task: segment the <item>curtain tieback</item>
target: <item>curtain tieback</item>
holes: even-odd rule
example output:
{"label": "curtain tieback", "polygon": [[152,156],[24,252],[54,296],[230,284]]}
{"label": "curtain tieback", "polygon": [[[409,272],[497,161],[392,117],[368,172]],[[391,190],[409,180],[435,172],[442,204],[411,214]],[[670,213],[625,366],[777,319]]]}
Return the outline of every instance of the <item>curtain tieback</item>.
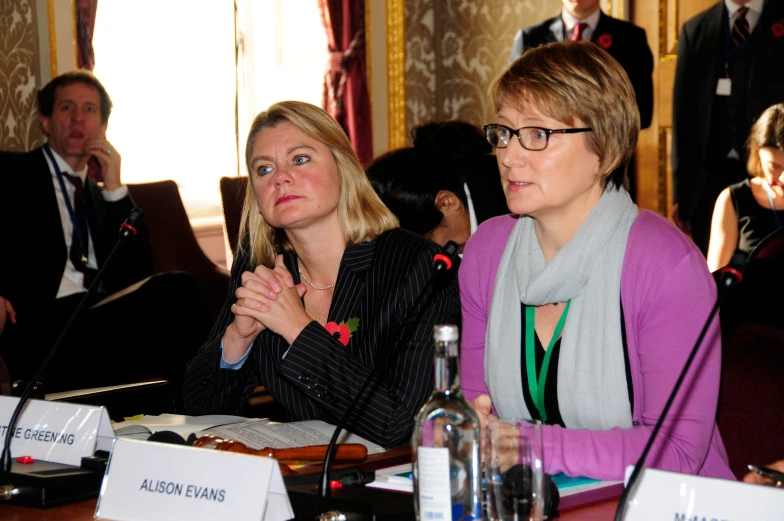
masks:
{"label": "curtain tieback", "polygon": [[[357,53],[357,48],[364,43],[364,28],[360,28],[355,34],[347,49],[343,52],[330,49],[329,64],[329,69],[326,75],[326,81],[327,87],[331,101],[331,107],[336,115],[342,110],[343,103],[342,102],[345,89],[345,85],[348,77],[347,72],[347,66],[348,62],[356,57]],[[333,79],[333,74],[340,74],[336,89]]]}

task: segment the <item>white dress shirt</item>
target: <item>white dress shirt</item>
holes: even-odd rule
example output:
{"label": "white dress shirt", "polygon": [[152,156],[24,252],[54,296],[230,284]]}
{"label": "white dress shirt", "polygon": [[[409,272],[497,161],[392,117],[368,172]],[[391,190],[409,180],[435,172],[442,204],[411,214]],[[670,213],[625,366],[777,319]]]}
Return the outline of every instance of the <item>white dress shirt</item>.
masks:
{"label": "white dress shirt", "polygon": [[562,17],[564,24],[564,40],[571,40],[575,25],[580,22],[588,24],[587,26],[583,31],[581,40],[590,41],[597,26],[601,15],[601,9],[597,9],[594,13],[584,19],[580,20],[569,14],[566,10],[562,10]]}
{"label": "white dress shirt", "polygon": [[[60,215],[66,251],[66,264],[56,298],[60,298],[87,291],[83,284],[84,274],[75,268],[69,254],[73,235],[73,224],[65,202],[65,196],[62,192],[53,164],[47,154],[42,151],[50,171]],[[51,150],[61,172],[79,176],[84,184],[87,174],[87,166],[79,172],[73,172],[71,168],[57,152]],[[123,185],[112,191],[102,191],[103,198],[108,201],[116,201],[128,195],[127,186]],[[88,243],[88,259],[87,266],[94,269],[98,269],[93,240],[91,236]],[[75,188],[71,182],[64,178],[64,183],[69,200],[73,207]]]}
{"label": "white dress shirt", "polygon": [[[745,17],[749,25],[750,34],[753,32],[761,15],[764,2],[764,0],[750,0],[745,6],[749,9],[747,12]],[[731,0],[725,0],[725,4],[729,15],[729,25],[728,29],[731,31],[732,26],[738,17],[738,11],[742,6],[737,4]]]}

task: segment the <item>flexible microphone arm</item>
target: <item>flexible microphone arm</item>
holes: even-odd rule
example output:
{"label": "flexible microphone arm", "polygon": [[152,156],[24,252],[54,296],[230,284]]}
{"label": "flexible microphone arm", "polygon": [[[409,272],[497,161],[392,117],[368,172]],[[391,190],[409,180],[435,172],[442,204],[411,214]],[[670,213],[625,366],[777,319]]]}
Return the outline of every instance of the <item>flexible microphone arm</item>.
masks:
{"label": "flexible microphone arm", "polygon": [[[363,395],[375,372],[371,369],[351,402],[345,410],[338,422],[329,443],[324,460],[319,487],[321,497],[329,497],[330,491],[328,473],[334,454],[335,448],[340,432]],[[440,253],[434,255],[434,270],[422,291],[418,295],[408,312],[404,316],[400,323],[401,326],[417,309],[423,298],[427,293],[438,272],[451,270],[453,260],[459,250],[459,246],[453,241],[448,241]],[[401,340],[407,328],[400,328],[398,344]]]}
{"label": "flexible microphone arm", "polygon": [[713,307],[704,325],[696,342],[693,347],[656,424],[640,457],[634,467],[627,484],[620,497],[614,519],[616,521],[622,521],[624,511],[630,492],[638,480],[644,464],[656,438],[686,376],[711,323],[719,308],[719,304],[723,297],[725,292],[739,283],[743,277],[743,271],[748,261],[748,254],[739,250],[733,254],[728,265],[721,270],[722,275],[719,285],[719,294]]}
{"label": "flexible microphone arm", "polygon": [[3,473],[11,472],[11,458],[10,447],[13,431],[23,408],[33,391],[36,383],[50,363],[62,342],[91,297],[95,294],[106,271],[121,246],[127,238],[137,234],[137,228],[143,220],[143,210],[134,207],[125,222],[121,224],[118,241],[97,274],[94,280],[90,286],[55,343],[31,380],[25,388],[13,413],[6,430],[6,435],[0,460],[0,467]]}

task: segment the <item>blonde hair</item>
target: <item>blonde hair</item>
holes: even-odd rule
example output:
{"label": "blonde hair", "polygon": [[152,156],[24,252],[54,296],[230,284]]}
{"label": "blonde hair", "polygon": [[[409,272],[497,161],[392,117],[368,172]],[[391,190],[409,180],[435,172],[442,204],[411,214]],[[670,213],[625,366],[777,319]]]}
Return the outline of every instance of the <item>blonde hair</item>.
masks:
{"label": "blonde hair", "polygon": [[247,236],[249,242],[240,241],[237,247],[237,254],[245,247],[249,248],[251,264],[273,267],[276,254],[283,249],[291,251],[292,247],[283,229],[271,227],[261,216],[254,190],[251,166],[253,145],[262,130],[275,127],[282,122],[288,122],[305,134],[327,146],[335,162],[340,180],[340,196],[338,210],[346,244],[355,244],[371,240],[387,230],[398,227],[397,218],[381,201],[373,189],[344,131],[332,117],[319,107],[299,101],[284,101],[271,105],[269,109],[257,115],[251,126],[245,150],[246,162],[249,175],[240,226],[240,237]]}
{"label": "blonde hair", "polygon": [[614,58],[593,43],[568,41],[545,45],[527,51],[494,80],[489,91],[496,112],[506,105],[522,112],[526,105],[532,105],[544,115],[568,124],[574,124],[577,118],[594,131],[583,134],[589,149],[599,157],[603,181],[616,187],[623,186],[628,189],[627,167],[635,148],[640,127],[640,117],[633,88],[626,73]]}
{"label": "blonde hair", "polygon": [[747,171],[751,176],[760,177],[764,177],[764,171],[761,164],[759,156],[759,150],[764,147],[774,148],[780,150],[784,150],[784,104],[780,103],[768,107],[757,120],[752,127],[750,135],[747,141],[748,158],[747,165]]}

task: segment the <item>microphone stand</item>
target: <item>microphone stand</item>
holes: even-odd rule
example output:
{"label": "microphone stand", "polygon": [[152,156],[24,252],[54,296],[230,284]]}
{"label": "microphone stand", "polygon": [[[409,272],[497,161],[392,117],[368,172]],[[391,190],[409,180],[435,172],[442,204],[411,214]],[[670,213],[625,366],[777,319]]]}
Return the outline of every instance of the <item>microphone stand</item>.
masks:
{"label": "microphone stand", "polygon": [[127,238],[137,234],[137,228],[143,219],[143,211],[135,207],[120,228],[119,239],[90,286],[55,343],[31,380],[25,388],[13,413],[6,430],[6,436],[3,447],[2,455],[0,455],[0,471],[6,475],[11,472],[12,460],[10,450],[12,434],[22,410],[35,388],[35,384],[48,366],[69,331],[90,299],[96,292],[107,269],[121,246]]}
{"label": "microphone stand", "polygon": [[[375,372],[371,370],[361,385],[357,393],[340,418],[331,438],[325,456],[319,486],[319,493],[321,497],[326,498],[330,495],[329,479],[328,475],[338,437],[343,427],[363,395]],[[451,269],[453,259],[459,248],[455,242],[448,241],[441,252],[434,257],[435,269],[422,291],[418,295],[409,311],[404,317],[403,323],[416,310],[427,293],[438,272]],[[400,342],[406,329],[402,329],[397,341]]]}
{"label": "microphone stand", "polygon": [[744,278],[742,273],[748,260],[748,255],[740,251],[736,251],[733,255],[728,266],[722,269],[722,277],[719,286],[719,294],[713,307],[692,349],[657,422],[639,459],[635,465],[628,481],[628,485],[624,489],[620,497],[614,519],[616,521],[622,521],[623,515],[631,490],[635,486],[648,455],[668,413],[693,362],[710,325],[718,311],[720,300],[724,297],[721,293],[733,287]]}

